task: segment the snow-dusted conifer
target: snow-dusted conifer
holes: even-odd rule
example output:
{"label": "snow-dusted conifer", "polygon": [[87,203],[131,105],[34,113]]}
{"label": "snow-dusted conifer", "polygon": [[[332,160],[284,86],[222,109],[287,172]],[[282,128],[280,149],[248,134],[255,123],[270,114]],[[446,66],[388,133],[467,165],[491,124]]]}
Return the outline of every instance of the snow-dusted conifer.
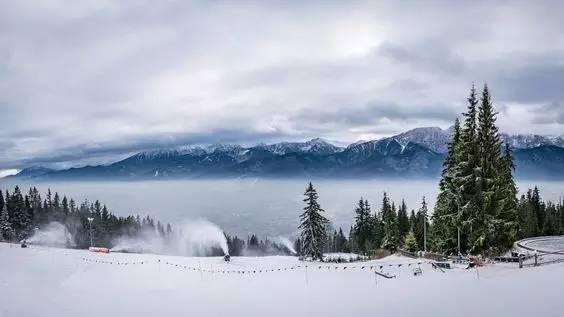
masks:
{"label": "snow-dusted conifer", "polygon": [[15,233],[12,227],[9,217],[7,206],[6,204],[3,204],[2,210],[0,212],[0,240],[6,241],[10,241],[14,239],[15,237]]}
{"label": "snow-dusted conifer", "polygon": [[315,260],[316,259],[323,260],[323,250],[326,239],[326,225],[328,221],[322,214],[324,211],[320,206],[317,200],[319,199],[317,192],[311,182],[310,182],[304,194],[307,197],[303,200],[307,205],[303,208],[304,211],[300,217],[301,223],[298,228],[301,230],[302,250],[302,254]]}

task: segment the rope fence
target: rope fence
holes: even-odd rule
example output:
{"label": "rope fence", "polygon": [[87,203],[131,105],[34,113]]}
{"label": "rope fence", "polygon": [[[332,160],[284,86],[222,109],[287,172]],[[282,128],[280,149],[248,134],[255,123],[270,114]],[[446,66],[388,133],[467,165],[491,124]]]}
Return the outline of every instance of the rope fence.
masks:
{"label": "rope fence", "polygon": [[182,264],[159,260],[153,261],[132,261],[128,262],[113,260],[107,260],[95,259],[84,257],[79,258],[85,262],[101,264],[116,265],[124,266],[131,265],[142,265],[152,263],[165,265],[169,267],[187,271],[216,274],[257,274],[279,272],[289,272],[298,270],[302,268],[307,269],[313,269],[329,271],[351,271],[355,270],[360,271],[364,270],[369,271],[386,268],[419,267],[424,261],[387,264],[365,265],[348,265],[338,266],[322,264],[313,264],[309,265],[303,264],[286,267],[266,268],[240,269],[213,269],[201,268],[200,265],[196,266]]}

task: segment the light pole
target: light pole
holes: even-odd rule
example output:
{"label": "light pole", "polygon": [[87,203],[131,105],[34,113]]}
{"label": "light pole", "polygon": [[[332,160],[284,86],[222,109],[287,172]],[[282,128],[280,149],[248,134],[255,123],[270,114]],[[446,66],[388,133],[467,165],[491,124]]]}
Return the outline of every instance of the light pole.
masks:
{"label": "light pole", "polygon": [[460,257],[461,253],[460,237],[461,233],[460,230],[460,226],[458,222],[460,221],[460,203],[459,198],[456,199],[457,205],[457,213],[458,217],[457,222],[457,246],[458,254]]}
{"label": "light pole", "polygon": [[461,240],[460,235],[461,237],[460,220],[461,216],[460,211],[461,213],[460,204],[460,198],[462,193],[461,192],[458,186],[456,186],[456,191],[458,195],[457,196],[459,197],[456,197],[457,209],[457,213],[458,217],[457,222],[457,243],[458,255],[461,256]]}
{"label": "light pole", "polygon": [[424,251],[426,254],[427,248],[427,207],[425,199],[425,196],[423,196],[423,200],[422,204],[423,204],[422,208],[423,214],[423,220],[424,238]]}
{"label": "light pole", "polygon": [[87,219],[89,223],[90,231],[90,247],[93,247],[93,238],[92,223],[94,219],[95,218],[89,217]]}
{"label": "light pole", "polygon": [[427,214],[425,210],[423,219],[424,221],[423,225],[424,229],[424,251],[426,254],[427,248],[427,232],[426,234],[427,228]]}

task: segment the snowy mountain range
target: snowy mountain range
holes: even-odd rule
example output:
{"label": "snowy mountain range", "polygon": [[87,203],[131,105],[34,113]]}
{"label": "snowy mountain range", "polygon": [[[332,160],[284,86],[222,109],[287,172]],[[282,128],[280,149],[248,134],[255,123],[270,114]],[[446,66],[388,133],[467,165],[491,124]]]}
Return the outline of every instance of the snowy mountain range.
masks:
{"label": "snowy mountain range", "polygon": [[[436,127],[424,127],[410,130],[394,136],[378,140],[356,142],[346,147],[341,147],[319,138],[303,142],[284,142],[267,145],[263,144],[250,147],[225,144],[203,145],[189,145],[141,152],[109,165],[91,166],[61,170],[53,170],[41,167],[26,168],[14,177],[23,178],[70,179],[158,179],[221,177],[325,177],[352,178],[391,177],[406,177],[410,178],[439,176],[452,129],[443,129]],[[541,178],[564,178],[563,174],[554,172],[564,170],[564,138],[533,135],[514,135],[502,134],[502,139],[513,147],[518,177]]]}
{"label": "snowy mountain range", "polygon": [[[438,153],[446,153],[448,148],[448,143],[451,137],[453,131],[452,127],[446,129],[442,129],[438,127],[423,127],[421,128],[416,128],[392,137],[394,139],[403,144],[410,142],[419,143]],[[528,149],[548,145],[564,147],[564,136],[546,136],[531,134],[519,134],[513,135],[505,133],[501,133],[500,135],[503,142],[508,143],[512,149]]]}

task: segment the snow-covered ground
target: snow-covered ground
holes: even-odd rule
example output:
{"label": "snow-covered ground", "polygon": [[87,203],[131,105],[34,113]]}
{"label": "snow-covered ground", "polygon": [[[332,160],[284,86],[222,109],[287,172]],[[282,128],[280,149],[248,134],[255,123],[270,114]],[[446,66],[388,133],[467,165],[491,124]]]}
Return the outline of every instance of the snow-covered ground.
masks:
{"label": "snow-covered ground", "polygon": [[[138,254],[97,254],[79,250],[69,250],[32,246],[24,250],[17,245],[0,243],[0,316],[137,316],[357,316],[563,316],[564,309],[561,303],[563,290],[564,263],[521,269],[515,264],[491,265],[477,270],[451,270],[444,273],[434,270],[426,262],[420,265],[424,274],[413,277],[413,269],[419,265],[417,260],[394,256],[377,261],[340,264],[321,264],[300,262],[295,257],[233,257],[231,263],[224,263],[221,258],[192,258]],[[398,277],[391,279],[375,276],[374,269]]]}

